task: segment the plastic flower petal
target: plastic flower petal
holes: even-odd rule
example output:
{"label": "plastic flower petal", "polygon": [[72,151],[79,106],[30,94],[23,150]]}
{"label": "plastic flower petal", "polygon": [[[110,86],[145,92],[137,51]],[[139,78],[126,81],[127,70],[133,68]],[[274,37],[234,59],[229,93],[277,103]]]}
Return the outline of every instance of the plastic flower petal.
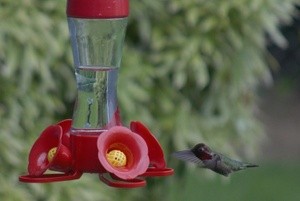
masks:
{"label": "plastic flower petal", "polygon": [[[98,158],[103,167],[109,172],[112,173],[118,177],[125,180],[132,179],[146,172],[149,165],[148,148],[146,143],[143,138],[129,129],[125,127],[121,126],[115,126],[100,134],[97,141],[98,154]],[[122,161],[118,162],[117,160],[125,160],[126,159],[126,163],[124,165]],[[116,158],[112,158],[112,155],[116,155]],[[124,157],[125,159],[120,159]]]}

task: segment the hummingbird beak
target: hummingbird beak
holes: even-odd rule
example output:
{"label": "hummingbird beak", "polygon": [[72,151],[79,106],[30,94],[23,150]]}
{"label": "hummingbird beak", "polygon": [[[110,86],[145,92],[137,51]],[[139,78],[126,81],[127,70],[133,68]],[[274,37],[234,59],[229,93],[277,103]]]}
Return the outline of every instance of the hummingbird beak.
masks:
{"label": "hummingbird beak", "polygon": [[174,152],[173,151],[172,156],[180,160],[182,160],[186,162],[190,162],[195,163],[201,166],[203,166],[204,165],[202,161],[198,158],[195,155],[191,150],[182,150],[184,151],[180,151]]}

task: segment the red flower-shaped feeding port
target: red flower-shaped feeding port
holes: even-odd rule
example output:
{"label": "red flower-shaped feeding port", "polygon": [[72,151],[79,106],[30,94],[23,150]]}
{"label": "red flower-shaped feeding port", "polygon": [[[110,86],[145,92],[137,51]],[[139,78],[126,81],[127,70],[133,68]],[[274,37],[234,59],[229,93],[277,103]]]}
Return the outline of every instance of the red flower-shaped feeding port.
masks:
{"label": "red flower-shaped feeding port", "polygon": [[133,179],[138,176],[146,172],[146,171],[149,166],[148,148],[146,143],[143,138],[138,135],[127,128],[122,126],[115,126],[103,133],[98,137],[97,145],[98,149],[98,156],[99,160],[102,165],[108,172],[112,173],[118,177],[125,180],[129,179]]}

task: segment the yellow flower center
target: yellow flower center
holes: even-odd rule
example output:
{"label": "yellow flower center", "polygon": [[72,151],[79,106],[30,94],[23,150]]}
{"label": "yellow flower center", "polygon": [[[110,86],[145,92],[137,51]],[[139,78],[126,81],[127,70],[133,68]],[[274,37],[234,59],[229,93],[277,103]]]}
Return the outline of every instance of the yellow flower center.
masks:
{"label": "yellow flower center", "polygon": [[117,167],[124,167],[126,165],[127,161],[126,156],[122,151],[118,150],[114,150],[110,151],[110,152],[106,154],[106,157],[108,161],[112,166]]}
{"label": "yellow flower center", "polygon": [[53,159],[56,153],[57,149],[57,147],[55,147],[53,148],[48,151],[47,158],[50,163]]}

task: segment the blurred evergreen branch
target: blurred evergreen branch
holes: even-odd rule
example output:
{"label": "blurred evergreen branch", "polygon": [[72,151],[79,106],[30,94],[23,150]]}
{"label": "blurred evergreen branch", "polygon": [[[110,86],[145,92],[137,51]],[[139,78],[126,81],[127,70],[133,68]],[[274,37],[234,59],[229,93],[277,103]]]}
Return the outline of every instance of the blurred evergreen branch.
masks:
{"label": "blurred evergreen branch", "polygon": [[[287,41],[277,29],[280,24],[289,22],[296,15],[294,7],[298,0],[215,0],[211,1],[197,0],[165,0],[159,1],[131,0],[131,12],[121,70],[118,93],[120,106],[124,122],[128,124],[130,120],[140,120],[146,123],[157,136],[162,144],[167,158],[171,151],[192,145],[199,141],[204,141],[223,152],[237,155],[235,149],[242,147],[248,157],[254,156],[263,138],[263,129],[254,115],[256,109],[256,88],[260,83],[270,84],[272,80],[267,60],[270,56],[266,50],[267,41],[266,34],[281,47],[287,47]],[[0,33],[0,128],[1,132],[0,139],[0,197],[4,200],[156,200],[162,200],[171,179],[150,180],[148,187],[129,191],[108,188],[95,177],[86,176],[80,180],[74,182],[44,185],[37,184],[31,185],[18,183],[17,176],[26,170],[28,152],[41,131],[48,125],[71,115],[73,101],[76,92],[73,72],[70,46],[65,13],[65,1],[52,1],[24,0],[18,1],[0,0],[0,18],[1,22]],[[170,162],[174,167],[178,167],[176,162]]]}

